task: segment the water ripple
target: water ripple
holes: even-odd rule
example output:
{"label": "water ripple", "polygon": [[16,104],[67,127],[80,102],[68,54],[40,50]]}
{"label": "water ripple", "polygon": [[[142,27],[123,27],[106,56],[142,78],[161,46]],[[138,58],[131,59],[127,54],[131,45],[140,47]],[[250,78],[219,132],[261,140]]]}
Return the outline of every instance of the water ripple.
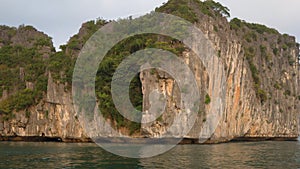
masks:
{"label": "water ripple", "polygon": [[44,168],[48,169],[57,168],[69,169],[78,168],[97,168],[104,169],[108,168],[137,169],[143,168],[148,169],[161,168],[165,169],[196,168],[278,168],[300,168],[300,146],[299,142],[254,142],[234,143],[211,145],[180,145],[166,153],[156,157],[143,159],[132,159],[120,157],[109,153],[94,144],[86,144],[44,143],[27,143],[5,142],[0,142],[0,168]]}

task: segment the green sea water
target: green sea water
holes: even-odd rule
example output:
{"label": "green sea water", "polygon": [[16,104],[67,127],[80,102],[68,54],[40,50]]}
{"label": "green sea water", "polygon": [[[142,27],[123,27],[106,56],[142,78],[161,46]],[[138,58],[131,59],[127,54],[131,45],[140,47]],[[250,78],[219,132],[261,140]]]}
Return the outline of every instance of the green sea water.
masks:
{"label": "green sea water", "polygon": [[132,159],[117,156],[107,152],[95,144],[89,143],[36,143],[14,142],[0,142],[0,168],[6,169],[13,168],[33,168],[37,169],[68,168],[94,168],[105,169],[109,168],[113,169],[156,168],[172,169],[199,168],[282,168],[300,168],[300,142],[242,142],[221,144],[209,145],[179,145],[167,152],[161,155],[155,157],[143,159]]}

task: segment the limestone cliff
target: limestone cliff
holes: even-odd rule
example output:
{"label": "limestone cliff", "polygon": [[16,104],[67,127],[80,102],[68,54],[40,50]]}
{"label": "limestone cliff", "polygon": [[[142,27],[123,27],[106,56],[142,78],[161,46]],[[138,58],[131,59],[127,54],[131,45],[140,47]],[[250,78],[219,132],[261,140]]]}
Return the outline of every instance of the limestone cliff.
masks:
{"label": "limestone cliff", "polygon": [[[205,35],[212,42],[221,60],[225,64],[226,84],[227,84],[226,97],[221,103],[225,104],[225,109],[222,117],[216,129],[210,137],[210,142],[228,141],[235,138],[244,137],[254,137],[261,138],[266,137],[273,138],[280,137],[293,138],[298,137],[299,114],[300,110],[299,97],[299,62],[298,57],[299,49],[299,45],[295,43],[295,38],[287,35],[281,35],[275,30],[256,24],[249,24],[234,18],[229,24],[225,17],[215,17],[215,15],[208,16],[200,12],[201,8],[196,1],[189,1],[189,7],[196,12],[197,19],[201,22],[195,24],[205,33]],[[155,74],[146,72],[142,74],[144,90],[144,102],[147,103],[149,94],[152,90],[158,89],[168,97],[167,109],[161,119],[151,124],[143,125],[142,130],[150,137],[159,137],[171,123],[173,117],[177,112],[182,110],[177,99],[173,99],[180,97],[180,92],[174,83],[174,80],[158,70]],[[200,87],[199,90],[212,97],[214,90],[220,90],[209,83],[205,68],[201,65],[194,65],[196,56],[191,50],[187,50],[181,56],[194,72],[197,77],[197,82]],[[203,95],[197,122],[187,137],[194,138],[199,138],[201,129],[199,128],[206,120],[207,112],[215,105],[205,104],[205,95]],[[169,1],[167,5],[171,6],[176,1]],[[217,67],[220,65],[217,61],[212,64]],[[145,105],[144,110],[148,110],[149,106]],[[213,72],[217,74],[221,72]]]}
{"label": "limestone cliff", "polygon": [[[217,142],[228,141],[238,138],[298,138],[299,128],[300,96],[299,85],[300,81],[299,52],[299,45],[295,42],[295,38],[287,35],[282,35],[275,30],[256,24],[250,24],[235,18],[230,22],[222,15],[227,15],[226,8],[191,0],[170,0],[167,4],[157,9],[158,12],[170,13],[187,19],[195,24],[213,44],[218,59],[211,62],[214,77],[218,77],[223,72],[226,76],[225,81],[227,85],[226,91],[216,87],[218,80],[208,77],[207,70],[197,59],[192,49],[186,49],[178,55],[187,63],[195,75],[201,95],[198,117],[194,126],[186,138],[198,139],[203,125],[214,106],[208,101],[214,96],[214,92],[225,92],[226,96],[219,104],[224,104],[224,110],[216,129],[209,137],[209,142]],[[36,69],[36,67],[27,67],[21,64],[11,65],[10,62],[0,63],[1,82],[0,115],[0,136],[36,136],[59,137],[64,141],[89,141],[81,126],[73,107],[70,85],[74,63],[79,52],[89,37],[99,28],[108,22],[100,20],[84,23],[78,34],[72,37],[67,45],[61,46],[62,52],[55,52],[48,36],[30,27],[11,28],[7,27],[0,27],[0,50],[8,49],[13,52],[6,54],[17,59],[20,55],[20,51],[32,51],[24,54],[24,59],[35,58],[31,61],[38,61],[41,73],[36,74],[29,70]],[[159,138],[172,123],[176,113],[181,112],[184,108],[180,106],[180,90],[172,77],[164,72],[148,70],[141,73],[139,78],[142,84],[143,110],[146,111],[150,109],[149,96],[152,90],[158,90],[167,97],[167,106],[163,116],[152,123],[142,125],[140,130],[134,132],[135,136]],[[117,120],[107,118],[119,131],[116,136],[120,133],[129,134],[129,130],[122,126],[118,128]],[[18,106],[10,105],[16,101],[23,100],[32,100]],[[183,6],[187,10],[185,14],[177,12]],[[3,78],[16,82],[12,83],[4,82]],[[12,79],[6,77],[8,69]],[[225,65],[224,70],[219,66],[221,62]],[[17,46],[22,46],[22,50],[18,50]]]}
{"label": "limestone cliff", "polygon": [[[71,93],[66,91],[64,85],[55,83],[52,78],[50,72],[49,74],[47,92],[46,96],[36,105],[29,108],[25,111],[21,111],[14,113],[15,117],[7,121],[1,121],[0,126],[1,135],[6,136],[38,136],[55,137],[59,137],[63,139],[63,141],[88,141],[81,128],[76,115],[73,109]],[[25,115],[29,111],[31,115]]]}

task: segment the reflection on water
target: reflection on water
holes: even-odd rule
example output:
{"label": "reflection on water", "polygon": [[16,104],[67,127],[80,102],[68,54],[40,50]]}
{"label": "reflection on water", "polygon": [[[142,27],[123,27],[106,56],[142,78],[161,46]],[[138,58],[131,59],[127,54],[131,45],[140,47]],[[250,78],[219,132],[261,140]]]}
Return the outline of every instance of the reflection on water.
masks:
{"label": "reflection on water", "polygon": [[156,157],[143,159],[132,159],[120,157],[109,153],[103,150],[94,144],[76,144],[54,143],[26,143],[0,142],[0,168],[87,168],[167,168],[165,169],[174,168],[275,168],[300,168],[300,142],[255,142],[233,143],[210,145],[180,145],[166,153]]}
{"label": "reflection on water", "polygon": [[99,144],[98,142],[98,145],[101,145],[102,148],[107,151],[120,156],[132,158],[144,158],[156,156],[162,154],[176,146],[176,144],[129,144],[123,143],[125,144],[117,143],[105,143]]}

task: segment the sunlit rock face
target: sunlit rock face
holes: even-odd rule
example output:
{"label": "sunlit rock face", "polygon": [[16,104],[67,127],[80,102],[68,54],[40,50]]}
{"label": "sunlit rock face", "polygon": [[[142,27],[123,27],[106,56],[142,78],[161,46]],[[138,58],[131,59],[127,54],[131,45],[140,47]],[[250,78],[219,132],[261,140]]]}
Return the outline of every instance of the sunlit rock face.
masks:
{"label": "sunlit rock face", "polygon": [[[233,139],[242,137],[247,138],[294,138],[298,137],[298,132],[300,106],[298,97],[299,93],[299,64],[297,64],[299,50],[294,37],[284,35],[269,33],[258,33],[247,27],[240,30],[233,30],[228,22],[225,18],[212,18],[202,14],[199,14],[200,21],[197,25],[212,43],[217,55],[220,59],[211,61],[215,69],[208,70],[199,61],[193,52],[193,49],[187,50],[180,56],[189,66],[195,75],[201,96],[198,117],[194,126],[186,138],[190,138],[201,139],[201,134],[206,132],[210,134],[207,142],[216,142],[229,141]],[[142,125],[142,132],[149,137],[163,137],[164,133],[169,132],[175,134],[177,131],[166,131],[173,123],[173,119],[180,112],[185,111],[180,105],[180,91],[173,77],[161,71],[152,72],[148,71],[144,71],[141,75],[141,80],[143,85],[144,103],[144,111],[148,111],[151,106],[149,104],[149,93],[154,90],[158,90],[167,97],[167,106],[164,113],[160,119],[154,122]],[[205,97],[206,93],[211,96],[216,90],[220,90],[217,92],[226,92],[226,97],[221,99],[219,103],[224,105],[224,110],[218,120],[217,126],[214,131],[204,131],[203,125],[207,122],[207,117],[211,114],[219,114],[214,111],[210,111],[213,107],[220,105],[205,104]],[[207,72],[212,70],[215,78],[225,70],[226,82],[226,86],[225,91],[222,91],[217,86],[217,81],[212,84]],[[187,117],[182,119],[186,125],[178,125],[179,130],[188,125]],[[253,67],[258,70],[259,83],[255,78]],[[220,63],[217,62],[222,62],[225,66],[224,70],[220,70]],[[248,39],[249,34],[254,34],[252,39]],[[285,49],[286,44],[290,44],[291,48]]]}

